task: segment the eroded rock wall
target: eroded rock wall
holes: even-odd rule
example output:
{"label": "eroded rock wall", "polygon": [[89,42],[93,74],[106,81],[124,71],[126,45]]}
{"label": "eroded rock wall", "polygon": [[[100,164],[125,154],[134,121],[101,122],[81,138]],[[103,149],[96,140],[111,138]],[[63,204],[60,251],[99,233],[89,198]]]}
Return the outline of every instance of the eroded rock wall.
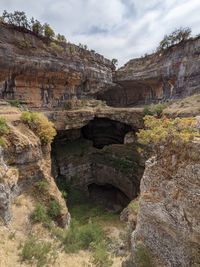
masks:
{"label": "eroded rock wall", "polygon": [[21,193],[28,192],[35,186],[36,182],[44,180],[47,182],[48,186],[47,190],[45,194],[45,198],[51,200],[55,200],[61,205],[61,212],[60,217],[58,220],[61,226],[69,225],[70,217],[66,205],[54,181],[54,179],[51,175],[50,145],[42,145],[39,139],[29,128],[19,121],[15,121],[15,123],[8,123],[9,127],[9,133],[4,136],[5,142],[5,147],[0,149],[0,216],[8,225],[12,218],[12,203]]}
{"label": "eroded rock wall", "polygon": [[176,267],[180,266],[185,267],[199,266],[200,262],[200,198],[199,194],[200,190],[200,161],[199,154],[200,144],[199,141],[192,144],[187,150],[181,149],[173,152],[171,148],[164,148],[163,153],[152,158],[147,161],[145,171],[141,183],[141,187],[140,206],[136,229],[132,235],[132,251],[134,266],[142,266],[143,259],[142,256],[146,255],[146,266],[163,267]]}
{"label": "eroded rock wall", "polygon": [[7,99],[18,99],[25,102],[31,107],[41,107],[46,108],[59,107],[63,107],[65,101],[75,97],[80,98],[89,98],[109,84],[112,84],[112,72],[114,68],[113,64],[102,56],[96,53],[85,50],[75,45],[69,43],[65,44],[54,43],[43,38],[39,38],[30,32],[23,32],[15,28],[0,24],[0,97]]}
{"label": "eroded rock wall", "polygon": [[198,37],[181,43],[172,47],[165,51],[156,53],[142,58],[131,60],[121,68],[116,71],[113,80],[117,85],[111,87],[104,92],[99,92],[98,98],[106,100],[109,105],[116,106],[130,106],[168,100],[168,99],[181,98],[197,93],[200,93],[200,74],[199,70],[200,66],[200,38]]}

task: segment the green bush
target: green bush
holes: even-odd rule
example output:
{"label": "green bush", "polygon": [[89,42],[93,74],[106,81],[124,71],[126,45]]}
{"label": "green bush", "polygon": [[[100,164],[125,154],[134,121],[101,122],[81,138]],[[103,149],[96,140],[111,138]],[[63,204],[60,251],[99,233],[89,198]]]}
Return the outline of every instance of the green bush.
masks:
{"label": "green bush", "polygon": [[37,267],[47,266],[48,264],[53,263],[54,263],[57,257],[57,253],[56,252],[53,248],[51,243],[50,242],[42,241],[38,241],[36,237],[32,236],[24,243],[23,247],[22,245],[22,250],[20,254],[21,260],[26,262],[32,265],[32,264],[36,264]]}
{"label": "green bush", "polygon": [[59,203],[55,200],[52,200],[49,205],[47,213],[50,218],[55,219],[60,215],[61,211],[61,207]]}
{"label": "green bush", "polygon": [[4,135],[4,134],[8,133],[9,129],[9,128],[6,122],[5,118],[1,117],[0,118],[0,136]]}
{"label": "green bush", "polygon": [[55,43],[56,42],[52,42],[51,41],[50,46],[55,52],[59,54],[60,53],[64,52],[64,48],[60,45]]}
{"label": "green bush", "polygon": [[94,223],[91,223],[83,225],[79,225],[77,221],[72,221],[70,228],[69,228],[63,241],[65,248],[66,252],[77,252],[78,250],[85,249],[89,249],[90,245],[93,243],[97,243],[102,242],[104,238],[104,234],[103,231],[100,226]]}
{"label": "green bush", "polygon": [[43,179],[44,180],[41,180],[35,183],[35,187],[41,192],[47,192],[48,188],[49,185],[47,181]]}
{"label": "green bush", "polygon": [[162,114],[164,109],[168,106],[165,104],[157,103],[159,104],[153,104],[146,106],[145,106],[143,111],[144,115],[156,115],[157,117],[161,117]]}
{"label": "green bush", "polygon": [[50,221],[50,218],[48,217],[46,207],[42,204],[37,204],[32,214],[31,215],[31,219],[33,223],[38,223],[36,222],[43,223],[45,225],[49,225]]}
{"label": "green bush", "polygon": [[8,103],[12,106],[16,107],[20,107],[20,100],[16,99],[14,100],[7,100]]}
{"label": "green bush", "polygon": [[93,253],[92,257],[91,262],[95,267],[108,267],[112,266],[113,262],[109,254],[105,243],[103,242],[100,243],[92,244]]}
{"label": "green bush", "polygon": [[54,124],[48,120],[48,119],[45,115],[41,113],[25,111],[24,113],[23,111],[21,118],[23,122],[28,124],[28,125],[38,136],[43,144],[46,144],[51,143],[56,134],[56,131],[54,127]]}

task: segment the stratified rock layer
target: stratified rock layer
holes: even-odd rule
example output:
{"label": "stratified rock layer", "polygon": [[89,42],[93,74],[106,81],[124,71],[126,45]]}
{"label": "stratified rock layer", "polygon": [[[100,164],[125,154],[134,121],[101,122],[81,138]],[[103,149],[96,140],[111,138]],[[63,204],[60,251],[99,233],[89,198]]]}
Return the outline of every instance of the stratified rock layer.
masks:
{"label": "stratified rock layer", "polygon": [[161,101],[174,98],[180,98],[200,92],[200,74],[199,70],[200,66],[200,37],[188,40],[172,47],[165,51],[156,53],[142,58],[131,60],[121,68],[115,72],[114,81],[117,85],[112,87],[104,92],[99,92],[98,97],[107,101],[108,104],[114,106],[130,106]]}
{"label": "stratified rock layer", "polygon": [[6,25],[0,24],[0,97],[7,99],[18,99],[27,103],[32,107],[46,107],[50,108],[63,106],[66,100],[76,97],[80,98],[89,97],[102,90],[107,85],[112,83],[112,71],[114,67],[112,63],[100,55],[78,47],[69,43],[65,44],[61,44],[37,37],[32,32],[23,32],[16,28]]}
{"label": "stratified rock layer", "polygon": [[[45,180],[48,185],[48,189],[45,193],[45,197],[48,201],[55,200],[61,205],[61,212],[58,220],[61,226],[69,225],[70,216],[67,210],[65,202],[60,193],[51,174],[50,145],[42,145],[39,139],[28,127],[18,120],[10,121],[10,117],[6,117],[9,127],[9,134],[4,135],[5,147],[0,149],[0,217],[8,224],[12,218],[12,203],[17,196],[34,188],[36,182]],[[7,108],[7,112],[14,116],[15,109],[8,107]],[[0,110],[0,114],[6,110],[2,108],[3,111]]]}

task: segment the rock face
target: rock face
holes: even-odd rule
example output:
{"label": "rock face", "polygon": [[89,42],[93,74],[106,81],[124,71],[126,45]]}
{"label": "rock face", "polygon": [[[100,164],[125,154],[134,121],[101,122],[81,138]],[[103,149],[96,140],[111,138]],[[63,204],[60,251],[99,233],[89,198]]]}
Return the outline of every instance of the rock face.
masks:
{"label": "rock face", "polygon": [[99,92],[98,97],[100,99],[106,100],[109,105],[114,106],[131,106],[141,104],[146,104],[176,98],[180,98],[200,92],[200,75],[199,71],[200,65],[200,37],[188,40],[172,47],[163,52],[157,53],[141,58],[131,60],[121,68],[115,72],[114,81],[117,85],[116,86],[112,86],[104,92]]}
{"label": "rock face", "polygon": [[[200,160],[199,156],[200,142],[195,142],[189,147],[186,153],[180,148],[179,152],[172,153],[171,148],[165,148],[162,154],[156,157],[153,157],[147,161],[145,171],[141,183],[141,189],[140,206],[136,229],[132,236],[132,249],[134,266],[155,266],[176,267],[180,266],[184,267],[195,266],[199,266],[200,262],[200,198],[199,194],[200,186]],[[141,265],[142,260],[140,256],[146,254],[146,265]]]}
{"label": "rock face", "polygon": [[60,225],[64,226],[69,224],[70,216],[67,210],[66,205],[51,175],[51,169],[50,146],[46,145],[42,145],[39,139],[29,128],[19,121],[9,123],[9,133],[5,136],[6,148],[0,150],[0,215],[6,223],[10,223],[12,216],[12,203],[17,196],[34,188],[35,183],[42,180],[46,181],[48,185],[48,189],[44,196],[50,200],[55,200],[61,205],[61,212],[59,220]]}
{"label": "rock face", "polygon": [[114,67],[111,62],[100,55],[83,49],[69,43],[65,44],[54,43],[41,38],[36,37],[32,32],[22,32],[17,29],[1,24],[0,25],[0,94],[1,98],[10,99],[18,99],[27,103],[31,107],[43,107],[47,108],[58,107],[62,107],[66,100],[76,97],[80,98],[91,97],[97,92],[101,91],[106,86],[112,83],[112,72]]}

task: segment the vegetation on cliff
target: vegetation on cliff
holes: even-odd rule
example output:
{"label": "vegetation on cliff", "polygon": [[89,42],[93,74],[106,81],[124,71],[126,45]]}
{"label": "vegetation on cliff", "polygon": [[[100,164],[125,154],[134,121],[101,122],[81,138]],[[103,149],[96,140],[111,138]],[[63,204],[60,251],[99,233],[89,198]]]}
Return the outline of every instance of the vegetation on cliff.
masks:
{"label": "vegetation on cliff", "polygon": [[56,131],[52,122],[50,122],[46,116],[41,113],[25,111],[24,113],[23,111],[21,118],[24,123],[28,124],[28,125],[36,134],[40,139],[43,144],[47,144],[51,143],[56,134]]}
{"label": "vegetation on cliff", "polygon": [[173,147],[177,145],[186,145],[192,141],[197,137],[200,137],[200,135],[196,127],[197,123],[196,118],[178,118],[174,119],[165,117],[157,118],[153,116],[148,115],[144,117],[145,129],[141,129],[137,134],[139,143],[146,145],[152,145],[158,147],[161,145],[168,144]]}
{"label": "vegetation on cliff", "polygon": [[190,38],[191,34],[191,29],[189,28],[182,28],[181,26],[181,28],[174,30],[171,34],[167,35],[164,36],[163,41],[162,39],[159,45],[158,50],[164,50],[174,45],[186,40]]}
{"label": "vegetation on cliff", "polygon": [[3,138],[1,137],[9,131],[9,128],[6,122],[5,118],[1,117],[0,118],[0,146],[4,146],[5,143]]}

